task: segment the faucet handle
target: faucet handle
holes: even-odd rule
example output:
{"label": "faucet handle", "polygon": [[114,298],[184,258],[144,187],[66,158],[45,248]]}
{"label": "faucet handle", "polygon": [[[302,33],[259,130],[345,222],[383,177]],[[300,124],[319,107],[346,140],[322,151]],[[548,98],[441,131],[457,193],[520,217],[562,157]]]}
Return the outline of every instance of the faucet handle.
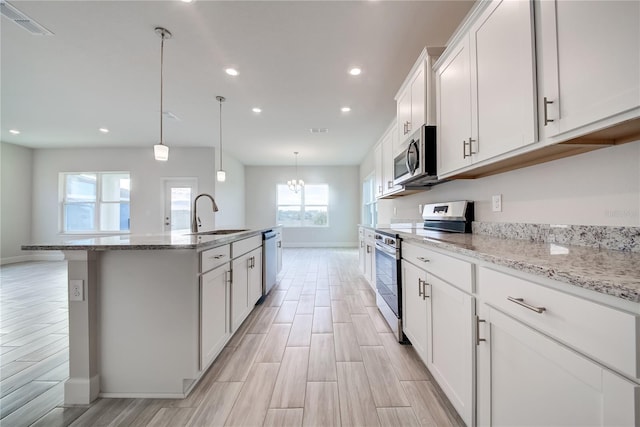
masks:
{"label": "faucet handle", "polygon": [[200,217],[198,215],[197,219],[198,227],[201,227],[202,226]]}

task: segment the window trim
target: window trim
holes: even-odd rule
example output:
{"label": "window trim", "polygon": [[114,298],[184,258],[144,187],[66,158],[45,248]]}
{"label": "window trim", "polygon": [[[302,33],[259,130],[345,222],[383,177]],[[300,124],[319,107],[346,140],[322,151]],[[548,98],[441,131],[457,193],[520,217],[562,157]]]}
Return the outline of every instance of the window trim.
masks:
{"label": "window trim", "polygon": [[[298,225],[290,225],[282,224],[283,228],[330,228],[329,206],[330,208],[329,184],[324,183],[314,184],[305,183],[307,184],[301,189],[300,204],[280,204],[278,198],[278,190],[280,186],[288,188],[286,184],[278,184],[276,186],[276,222],[278,222],[278,213],[281,207],[299,207],[301,216]],[[305,192],[307,186],[326,186],[327,190],[327,205],[313,204],[305,204]],[[305,225],[304,216],[306,208],[311,208],[313,207],[322,207],[326,208],[327,220],[325,225]]]}
{"label": "window trim", "polygon": [[[116,235],[131,234],[131,197],[129,197],[129,230],[112,230],[104,231],[95,228],[91,230],[75,230],[71,231],[65,230],[65,206],[90,203],[95,205],[94,210],[94,224],[96,228],[100,226],[101,205],[105,205],[116,204],[121,205],[122,201],[102,201],[103,196],[102,191],[102,176],[107,175],[128,174],[131,181],[131,171],[83,171],[81,172],[60,172],[59,175],[59,227],[59,235],[99,235],[103,236]],[[96,175],[96,199],[92,202],[67,202],[67,176],[72,175],[83,175],[81,174]]]}

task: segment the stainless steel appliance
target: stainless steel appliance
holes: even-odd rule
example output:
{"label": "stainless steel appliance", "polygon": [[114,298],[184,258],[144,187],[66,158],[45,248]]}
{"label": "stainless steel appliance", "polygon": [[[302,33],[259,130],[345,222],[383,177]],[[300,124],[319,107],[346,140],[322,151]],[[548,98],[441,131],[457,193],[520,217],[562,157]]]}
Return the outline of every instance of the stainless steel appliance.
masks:
{"label": "stainless steel appliance", "polygon": [[263,296],[266,296],[276,283],[277,269],[277,246],[276,239],[277,233],[270,230],[263,233]]}
{"label": "stainless steel appliance", "polygon": [[379,310],[397,337],[399,342],[405,342],[406,338],[404,335],[402,325],[402,304],[400,239],[398,235],[386,231],[376,230],[375,235],[376,291],[376,300]]}
{"label": "stainless steel appliance", "polygon": [[425,186],[434,184],[438,182],[437,173],[436,127],[425,125],[416,130],[408,140],[403,144],[402,151],[394,159],[393,171],[394,177],[393,185]]}
{"label": "stainless steel appliance", "polygon": [[474,219],[474,203],[471,201],[455,201],[451,202],[446,202],[424,205],[422,216],[424,221],[424,228],[433,230],[463,233],[471,233],[472,223]]}

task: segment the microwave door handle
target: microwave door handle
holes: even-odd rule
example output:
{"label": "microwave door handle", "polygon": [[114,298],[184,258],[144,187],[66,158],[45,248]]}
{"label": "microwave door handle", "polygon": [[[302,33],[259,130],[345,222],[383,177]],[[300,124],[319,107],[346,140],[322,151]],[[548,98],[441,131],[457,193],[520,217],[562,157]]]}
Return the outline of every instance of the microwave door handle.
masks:
{"label": "microwave door handle", "polygon": [[[418,149],[416,141],[412,140],[409,145],[406,152],[406,166],[412,176],[419,166],[419,160]],[[411,162],[411,154],[413,151],[415,154],[415,160]],[[415,148],[412,150],[413,146]]]}

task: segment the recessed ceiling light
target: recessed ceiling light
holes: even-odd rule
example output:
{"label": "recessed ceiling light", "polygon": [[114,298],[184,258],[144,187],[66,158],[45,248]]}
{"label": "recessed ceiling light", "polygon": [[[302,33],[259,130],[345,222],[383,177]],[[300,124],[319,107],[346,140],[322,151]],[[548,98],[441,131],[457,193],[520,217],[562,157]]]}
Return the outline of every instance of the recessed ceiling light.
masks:
{"label": "recessed ceiling light", "polygon": [[98,130],[102,133],[109,133],[109,129],[105,128],[99,128]]}
{"label": "recessed ceiling light", "polygon": [[347,113],[345,112],[350,112],[351,110],[351,108],[349,107],[345,107],[347,106],[343,107],[342,106],[341,111]]}
{"label": "recessed ceiling light", "polygon": [[260,113],[262,112],[261,108],[255,107],[251,109],[253,110],[252,111],[255,113]]}
{"label": "recessed ceiling light", "polygon": [[237,70],[233,68],[226,68],[225,71],[228,75],[235,76],[237,76],[239,74]]}
{"label": "recessed ceiling light", "polygon": [[20,134],[20,131],[15,129],[10,129],[9,131],[11,134],[16,135]]}
{"label": "recessed ceiling light", "polygon": [[361,74],[362,70],[361,69],[357,67],[354,67],[349,70],[349,74],[353,76],[357,76]]}
{"label": "recessed ceiling light", "polygon": [[181,0],[182,2],[186,3],[190,3],[194,0]]}

